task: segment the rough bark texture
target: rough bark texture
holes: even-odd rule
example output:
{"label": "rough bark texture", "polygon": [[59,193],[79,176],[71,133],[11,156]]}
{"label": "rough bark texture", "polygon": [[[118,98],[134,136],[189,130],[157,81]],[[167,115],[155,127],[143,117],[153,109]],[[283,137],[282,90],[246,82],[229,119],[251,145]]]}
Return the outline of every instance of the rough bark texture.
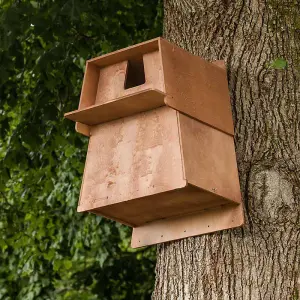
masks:
{"label": "rough bark texture", "polygon": [[[229,1],[225,0],[165,0],[164,36],[169,40],[191,52],[210,60],[226,59],[235,125],[235,139],[241,186],[246,212],[246,225],[242,228],[159,245],[157,254],[156,283],[152,299],[235,299],[270,300],[299,299],[299,262],[300,258],[299,219],[300,175],[300,80],[299,72],[300,64],[300,5],[298,1],[260,0]],[[267,66],[276,58],[284,58],[288,63],[287,68],[281,71]]]}

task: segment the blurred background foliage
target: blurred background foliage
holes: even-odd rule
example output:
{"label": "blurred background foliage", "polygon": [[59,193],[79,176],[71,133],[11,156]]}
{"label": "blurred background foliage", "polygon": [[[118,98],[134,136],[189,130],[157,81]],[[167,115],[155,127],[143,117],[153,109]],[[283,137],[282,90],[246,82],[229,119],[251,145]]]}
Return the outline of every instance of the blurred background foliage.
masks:
{"label": "blurred background foliage", "polygon": [[74,132],[74,123],[63,119],[63,113],[77,108],[86,60],[117,49],[161,35],[162,23],[162,6],[159,0],[78,0],[0,1],[0,171],[0,299],[149,299],[154,284],[155,248],[133,250],[129,247],[131,230],[123,225],[89,214],[78,214],[76,210],[88,139]]}

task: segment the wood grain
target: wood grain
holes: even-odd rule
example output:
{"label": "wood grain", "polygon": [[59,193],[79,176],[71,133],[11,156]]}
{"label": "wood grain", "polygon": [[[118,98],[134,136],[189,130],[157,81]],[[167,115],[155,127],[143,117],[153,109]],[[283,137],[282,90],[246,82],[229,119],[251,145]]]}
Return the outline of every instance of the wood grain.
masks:
{"label": "wood grain", "polygon": [[104,104],[111,101],[124,96],[124,85],[127,67],[128,67],[128,61],[122,61],[122,62],[104,67],[99,69],[99,77],[96,96],[94,100],[94,104]]}
{"label": "wood grain", "polygon": [[241,203],[241,197],[238,173],[233,137],[207,125],[182,114],[178,112],[179,118],[179,131],[181,136],[181,140],[186,180],[191,184],[225,198],[231,201]]}
{"label": "wood grain", "polygon": [[[241,200],[235,194],[238,187],[238,178],[230,175],[237,174],[232,137],[195,120],[181,114],[171,108],[165,106],[157,109],[125,118],[91,127],[91,136],[87,156],[78,211],[90,211],[96,214],[102,215],[134,227],[158,220],[186,214],[218,206],[222,210],[222,205]],[[187,185],[187,179],[191,184]]]}
{"label": "wood grain", "polygon": [[146,52],[143,56],[146,84],[152,85],[150,86],[165,93],[164,76],[162,67],[161,56],[158,50],[153,52],[147,53]]}
{"label": "wood grain", "polygon": [[167,105],[181,112],[197,119],[231,135],[235,134],[234,133],[230,100],[226,75],[226,71],[219,67],[197,56],[195,56],[161,38],[160,45],[165,82],[166,94],[165,101]]}
{"label": "wood grain", "polygon": [[147,89],[139,92],[133,93],[127,96],[121,97],[106,103],[93,105],[84,109],[78,110],[71,112],[65,114],[65,118],[88,125],[96,125],[102,123],[129,116],[137,113],[154,109],[164,105],[164,93],[154,89]]}
{"label": "wood grain", "polygon": [[176,216],[179,216],[193,212],[207,209],[213,207],[220,206],[228,203],[228,200],[217,196],[211,193],[189,185],[180,188],[135,199],[97,208],[92,211],[97,214],[107,216],[120,222],[129,225],[133,227],[140,226],[144,224],[155,220],[164,219]]}
{"label": "wood grain", "polygon": [[151,111],[91,127],[91,134],[85,167],[79,206],[79,211],[88,210],[147,196],[183,187],[187,184],[183,177],[183,169],[179,141],[176,111],[165,106]]}
{"label": "wood grain", "polygon": [[90,136],[90,127],[87,125],[77,122],[75,124],[75,128],[76,132],[77,132],[88,137]]}
{"label": "wood grain", "polygon": [[133,228],[131,246],[135,248],[171,241],[193,236],[200,235],[241,226],[244,223],[243,208],[241,204],[239,205],[226,205],[216,208],[206,209],[208,210],[195,211],[190,214],[185,214],[171,218],[150,222],[138,227]]}

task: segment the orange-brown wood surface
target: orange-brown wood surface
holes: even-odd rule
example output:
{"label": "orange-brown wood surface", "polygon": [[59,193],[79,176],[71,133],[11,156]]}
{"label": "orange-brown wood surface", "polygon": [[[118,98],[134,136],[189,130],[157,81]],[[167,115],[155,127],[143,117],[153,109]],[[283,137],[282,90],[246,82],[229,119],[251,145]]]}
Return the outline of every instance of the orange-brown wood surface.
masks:
{"label": "orange-brown wood surface", "polygon": [[[164,92],[164,81],[159,51],[147,53],[139,57],[134,57],[129,61],[124,61],[111,65],[103,67],[98,69],[98,80],[97,93],[93,100],[89,103],[99,104],[103,104],[119,98],[128,96],[129,97],[136,93],[145,91],[150,89],[154,89],[159,91]],[[144,75],[141,74],[141,70],[133,68],[131,72],[132,72],[134,76],[144,76],[144,83],[135,85],[129,88],[126,88],[126,81],[130,68],[130,64],[136,62],[135,66],[140,64]],[[139,71],[139,74],[134,74]]]}
{"label": "orange-brown wood surface", "polygon": [[145,74],[146,84],[151,84],[152,87],[161,91],[165,92],[164,77],[162,67],[161,56],[158,50],[154,52],[152,52],[144,54],[143,57],[144,66]]}
{"label": "orange-brown wood surface", "polygon": [[234,151],[233,138],[226,134],[182,114],[171,108],[166,106],[110,122],[91,127],[91,132],[78,211],[88,211],[105,216],[131,226],[141,226],[145,223],[235,202],[240,202],[240,198]]}
{"label": "orange-brown wood surface", "polygon": [[[129,57],[132,59],[140,58],[145,78],[145,83],[129,88],[125,88],[129,67],[129,61],[124,61],[118,62],[112,65],[104,66],[100,68],[94,61],[87,63],[86,71],[80,100],[79,109],[65,114],[65,117],[77,122],[76,127],[76,131],[85,135],[88,135],[89,128],[84,125],[94,125],[132,115],[136,113],[156,108],[164,105],[164,80],[162,70],[162,65],[158,50],[143,55],[139,57]],[[132,70],[133,74],[137,70]]]}
{"label": "orange-brown wood surface", "polygon": [[[96,96],[97,92],[97,85],[99,78],[99,70],[97,66],[90,64],[87,63],[84,77],[83,82],[81,94],[79,104],[79,109],[83,109],[90,106],[94,104],[94,100]],[[85,124],[81,124],[77,122],[76,122],[75,126],[75,130],[80,133],[84,135],[89,136],[89,129]]]}
{"label": "orange-brown wood surface", "polygon": [[128,61],[124,61],[119,63],[101,68],[99,68],[99,77],[96,97],[93,99],[95,104],[104,104],[111,101],[124,96],[124,84],[125,80]]}
{"label": "orange-brown wood surface", "polygon": [[163,219],[145,224],[141,226],[133,228],[131,247],[136,248],[161,243],[168,241],[176,240],[192,236],[200,235],[241,226],[244,222],[243,208],[241,203],[240,205],[223,205],[223,206],[195,212],[190,214],[185,214],[171,218]]}
{"label": "orange-brown wood surface", "polygon": [[77,132],[84,135],[89,137],[90,135],[90,130],[89,126],[78,122],[76,122],[75,127],[76,132]]}
{"label": "orange-brown wood surface", "polygon": [[128,96],[121,97],[111,101],[104,104],[99,104],[88,107],[84,109],[78,110],[65,114],[65,117],[69,119],[83,124],[90,125],[96,125],[101,123],[110,121],[135,114],[139,112],[148,111],[152,109],[157,108],[164,105],[164,94],[157,90],[151,89],[147,89],[137,93],[133,93]]}
{"label": "orange-brown wood surface", "polygon": [[227,133],[233,135],[234,133],[229,93],[226,75],[226,71],[219,67],[172,44],[161,38],[160,44],[166,93],[165,101],[167,105],[183,113],[193,117],[201,121]]}
{"label": "orange-brown wood surface", "polygon": [[149,196],[134,199],[110,205],[105,206],[92,210],[93,213],[106,216],[112,219],[118,220],[120,222],[135,227],[157,220],[173,217],[222,205],[228,203],[228,200],[192,186],[188,185],[189,186],[183,186],[166,192],[154,194]]}
{"label": "orange-brown wood surface", "polygon": [[99,79],[99,68],[95,65],[87,63],[86,65],[86,69],[83,81],[83,83],[80,100],[79,105],[79,109],[83,109],[93,105],[95,104],[95,100],[96,98]]}
{"label": "orange-brown wood surface", "polygon": [[186,185],[183,174],[183,170],[179,140],[177,118],[176,111],[165,106],[157,109],[125,118],[91,127],[91,134],[85,167],[80,199],[79,211],[88,210],[154,194],[180,188]]}
{"label": "orange-brown wood surface", "polygon": [[130,46],[126,48],[115,51],[111,53],[107,54],[88,60],[88,63],[92,63],[98,66],[99,67],[103,67],[114,64],[131,59],[131,58],[158,50],[159,46],[158,43],[161,38],[156,38],[151,40],[131,46]]}
{"label": "orange-brown wood surface", "polygon": [[241,203],[241,197],[239,181],[233,137],[196,120],[179,113],[179,123],[185,172],[188,183],[238,203]]}
{"label": "orange-brown wood surface", "polygon": [[[89,107],[93,108],[95,104],[104,104],[113,100],[122,99],[135,93],[150,89],[155,89],[166,93],[165,104],[177,110],[224,132],[233,135],[233,126],[230,101],[224,62],[220,61],[211,63],[189,53],[163,39],[159,38],[151,41],[129,47],[88,61],[80,101],[79,110]],[[133,68],[132,73],[136,73],[138,77],[144,76],[144,82],[126,88],[126,82],[131,78],[128,74],[131,65],[140,66],[137,70]],[[131,113],[128,107],[126,116]],[[147,109],[153,109],[152,104]],[[134,109],[131,114],[136,113]],[[141,67],[144,71],[142,75]],[[114,117],[109,120],[118,118]]]}

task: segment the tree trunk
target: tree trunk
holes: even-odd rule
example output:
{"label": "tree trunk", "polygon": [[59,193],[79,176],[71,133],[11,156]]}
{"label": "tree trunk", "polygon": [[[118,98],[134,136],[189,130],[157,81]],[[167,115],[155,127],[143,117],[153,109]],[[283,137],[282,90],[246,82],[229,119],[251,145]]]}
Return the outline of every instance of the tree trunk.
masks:
{"label": "tree trunk", "polygon": [[[272,300],[299,299],[299,276],[300,244],[299,233],[300,157],[300,29],[300,3],[296,0],[283,1],[279,0],[238,0],[234,1],[222,0],[165,0],[164,37],[194,54],[209,60],[225,59],[227,65],[235,127],[235,140],[241,187],[245,208],[246,225],[242,228],[215,233],[159,245],[157,253],[156,281],[153,299],[205,299]],[[286,68],[284,60],[288,62]]]}

